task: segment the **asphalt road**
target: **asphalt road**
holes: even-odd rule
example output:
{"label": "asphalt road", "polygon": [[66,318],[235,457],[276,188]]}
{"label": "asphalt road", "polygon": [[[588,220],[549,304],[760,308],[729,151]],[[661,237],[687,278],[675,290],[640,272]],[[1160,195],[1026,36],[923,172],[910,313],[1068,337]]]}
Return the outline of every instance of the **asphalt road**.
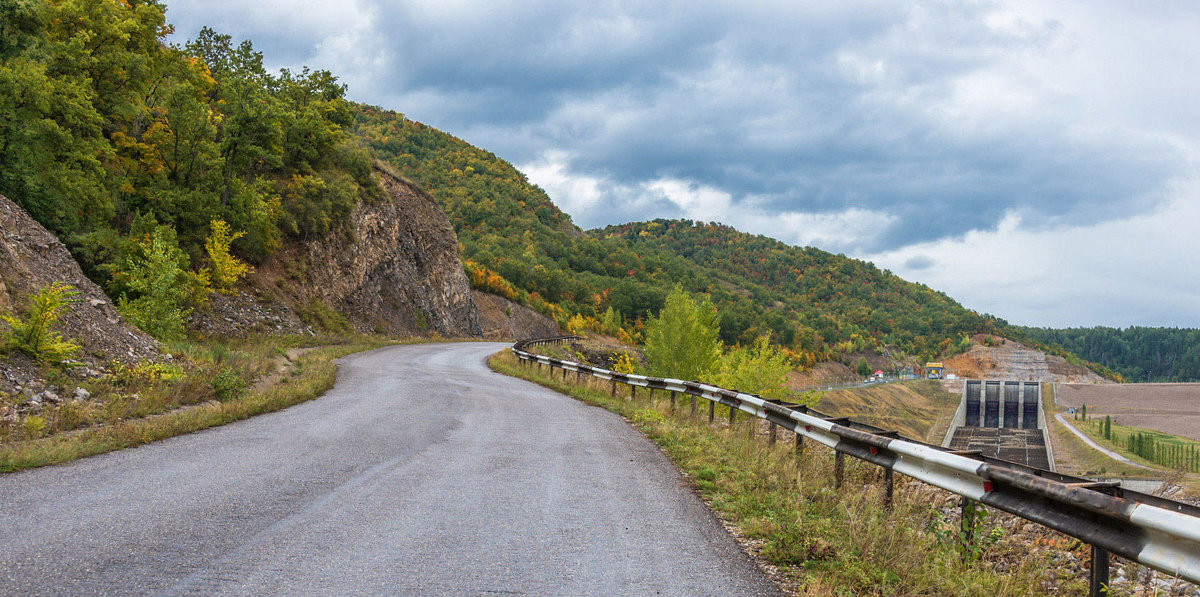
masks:
{"label": "asphalt road", "polygon": [[529,383],[489,372],[483,359],[504,344],[465,343],[391,347],[344,358],[336,386],[322,398],[279,412],[177,438],[59,466],[0,476],[0,593],[16,595],[57,594],[584,595],[777,595],[775,587],[748,559],[658,449],[616,416]]}

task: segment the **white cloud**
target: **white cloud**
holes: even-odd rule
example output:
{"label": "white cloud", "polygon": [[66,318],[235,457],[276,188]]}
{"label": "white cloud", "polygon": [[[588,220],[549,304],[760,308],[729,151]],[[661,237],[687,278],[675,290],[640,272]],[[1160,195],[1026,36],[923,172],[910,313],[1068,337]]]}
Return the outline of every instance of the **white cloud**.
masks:
{"label": "white cloud", "polygon": [[1200,280],[1192,261],[1200,252],[1200,183],[1178,187],[1171,201],[1156,211],[1121,221],[1112,221],[1086,226],[1065,226],[1052,229],[1029,229],[1016,214],[1010,214],[993,230],[973,230],[960,237],[917,244],[869,256],[870,260],[908,279],[919,281],[946,292],[968,307],[1000,316],[1014,323],[1044,326],[1139,325],[1200,327]]}
{"label": "white cloud", "polygon": [[857,208],[825,213],[790,211],[776,212],[750,197],[737,202],[729,192],[687,180],[665,177],[634,185],[621,185],[596,176],[574,173],[570,170],[570,155],[564,152],[546,152],[539,160],[519,167],[531,180],[547,191],[553,201],[583,226],[589,226],[599,214],[602,223],[614,223],[613,214],[623,214],[628,221],[647,220],[661,217],[720,222],[750,233],[767,235],[795,245],[811,245],[834,251],[850,251],[873,244],[900,222],[894,215]]}

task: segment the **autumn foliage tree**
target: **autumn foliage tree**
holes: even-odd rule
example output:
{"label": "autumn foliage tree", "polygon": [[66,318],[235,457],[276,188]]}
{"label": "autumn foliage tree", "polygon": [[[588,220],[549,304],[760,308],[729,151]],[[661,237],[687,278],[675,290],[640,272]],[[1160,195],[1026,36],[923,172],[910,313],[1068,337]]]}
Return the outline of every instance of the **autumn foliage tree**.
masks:
{"label": "autumn foliage tree", "polygon": [[245,232],[231,232],[228,224],[221,219],[213,219],[210,224],[210,234],[205,242],[205,247],[211,266],[211,281],[214,288],[219,291],[229,293],[239,280],[253,271],[252,267],[230,254],[229,248],[232,242],[243,236]]}

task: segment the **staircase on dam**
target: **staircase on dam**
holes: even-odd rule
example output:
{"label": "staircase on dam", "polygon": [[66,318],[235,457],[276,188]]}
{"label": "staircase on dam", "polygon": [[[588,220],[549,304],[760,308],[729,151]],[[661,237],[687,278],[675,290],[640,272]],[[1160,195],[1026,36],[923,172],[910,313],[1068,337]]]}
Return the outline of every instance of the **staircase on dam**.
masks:
{"label": "staircase on dam", "polygon": [[955,450],[964,450],[979,451],[986,455],[1042,469],[1050,469],[1045,440],[1041,430],[1031,429],[975,428],[959,427],[953,435],[949,447]]}
{"label": "staircase on dam", "polygon": [[1046,429],[1046,423],[1041,405],[1041,383],[998,380],[967,380],[964,384],[962,398],[954,420],[942,445],[955,450],[979,451],[986,455],[1042,469],[1054,470],[1052,451]]}

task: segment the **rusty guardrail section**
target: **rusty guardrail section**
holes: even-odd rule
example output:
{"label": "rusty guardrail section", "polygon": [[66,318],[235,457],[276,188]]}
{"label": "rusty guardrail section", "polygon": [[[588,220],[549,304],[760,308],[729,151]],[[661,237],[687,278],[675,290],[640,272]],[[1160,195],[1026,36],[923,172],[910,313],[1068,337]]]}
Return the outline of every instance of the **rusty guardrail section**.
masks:
{"label": "rusty guardrail section", "polygon": [[962,453],[900,436],[896,433],[844,418],[830,417],[803,406],[765,400],[757,396],[696,382],[620,373],[588,365],[530,353],[526,349],[536,345],[571,341],[579,337],[570,336],[521,341],[511,349],[522,362],[543,364],[589,376],[626,385],[689,395],[731,407],[730,418],[739,410],[794,432],[798,447],[804,437],[833,449],[840,460],[845,454],[884,468],[889,496],[893,471],[1080,539],[1093,547],[1092,594],[1101,595],[1108,583],[1108,552],[1195,583],[1200,583],[1200,507],[1120,488],[1116,483],[1101,483],[971,453]]}

